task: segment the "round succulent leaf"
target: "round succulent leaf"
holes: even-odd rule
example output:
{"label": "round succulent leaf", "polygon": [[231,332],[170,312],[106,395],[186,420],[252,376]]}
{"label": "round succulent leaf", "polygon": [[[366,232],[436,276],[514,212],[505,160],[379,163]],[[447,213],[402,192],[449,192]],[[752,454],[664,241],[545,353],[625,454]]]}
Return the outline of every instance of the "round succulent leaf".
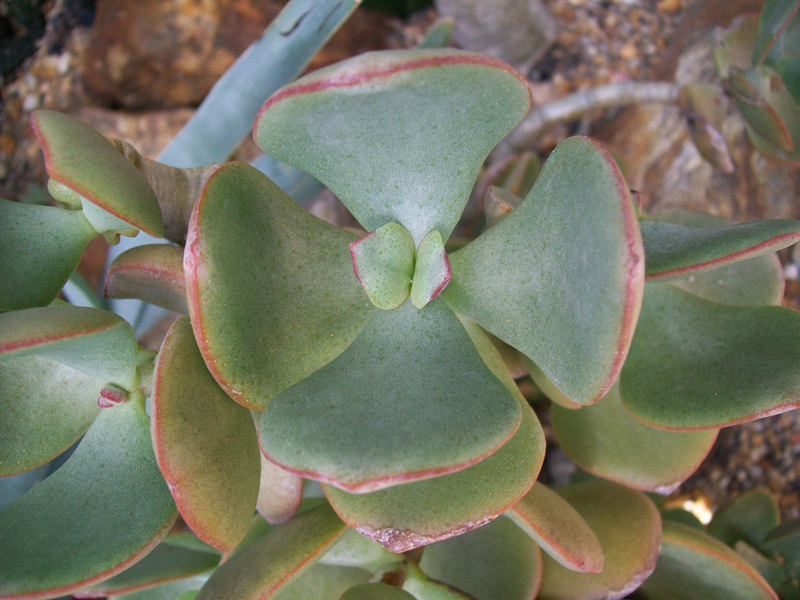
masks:
{"label": "round succulent leaf", "polygon": [[32,308],[0,314],[0,361],[23,356],[37,356],[54,360],[71,367],[103,383],[112,383],[132,392],[137,384],[136,362],[138,347],[133,331],[128,323],[116,315],[104,310],[66,305],[54,305],[49,307]]}
{"label": "round succulent leaf", "polygon": [[5,477],[31,469],[56,457],[78,440],[86,431],[99,413],[98,398],[103,387],[102,383],[56,361],[32,356],[0,361],[0,402],[3,408],[0,412],[0,477]]}
{"label": "round succulent leaf", "polygon": [[479,327],[465,320],[464,325],[486,364],[516,397],[522,410],[522,421],[514,437],[496,452],[477,464],[457,472],[427,480],[393,487],[368,494],[352,495],[328,485],[323,485],[326,496],[340,517],[361,533],[380,543],[393,552],[401,552],[463,533],[484,524],[514,505],[533,485],[543,463],[545,445],[544,434],[536,416],[515,385],[497,351]]}
{"label": "round succulent leaf", "polygon": [[649,600],[777,600],[778,596],[756,570],[731,548],[707,534],[690,527],[666,520],[663,527],[661,552],[654,572],[641,587]]}
{"label": "round succulent leaf", "polygon": [[558,490],[559,494],[576,509],[595,533],[601,545],[604,557],[603,572],[595,574],[574,572],[566,569],[547,555],[543,556],[542,582],[538,598],[542,600],[615,600],[625,597],[640,586],[653,570],[658,556],[661,533],[661,519],[655,506],[643,493],[606,481],[596,481],[564,487]]}
{"label": "round succulent leaf", "polygon": [[248,529],[257,501],[261,471],[256,430],[248,410],[230,399],[209,373],[195,342],[189,317],[182,317],[173,324],[161,347],[154,376],[151,423],[153,444],[158,462],[183,519],[202,540],[223,551],[231,550],[241,541]]}
{"label": "round succulent leaf", "polygon": [[781,115],[770,101],[770,94],[765,94],[761,89],[769,85],[768,80],[769,76],[759,69],[745,69],[731,68],[730,80],[733,97],[737,107],[747,123],[748,130],[755,133],[769,144],[776,147],[779,151],[790,152],[793,148],[793,139]]}
{"label": "round succulent leaf", "polygon": [[110,596],[108,600],[193,600],[197,592],[204,584],[208,578],[206,574],[168,582],[141,590],[129,593]]}
{"label": "round succulent leaf", "polygon": [[81,211],[15,202],[0,199],[0,311],[7,311],[46,306],[54,300],[77,266],[87,243],[97,235]]}
{"label": "round succulent leaf", "polygon": [[64,595],[109,578],[126,569],[150,552],[170,530],[178,514],[168,489],[158,469],[150,441],[148,420],[141,402],[133,401],[101,411],[75,452],[58,471],[0,511],[0,598],[47,598]]}
{"label": "round succulent leaf", "polygon": [[410,295],[410,301],[416,307],[421,309],[440,294],[450,281],[451,275],[449,262],[441,234],[437,231],[431,231],[422,241],[416,251],[416,259]]}
{"label": "round succulent leaf", "polygon": [[774,219],[705,229],[684,227],[680,225],[648,220],[640,222],[646,257],[646,274],[649,279],[661,282],[684,279],[695,273],[699,273],[741,260],[771,253],[791,245],[800,240],[800,222],[787,219]]}
{"label": "round succulent leaf", "polygon": [[529,358],[519,352],[522,364],[534,383],[541,392],[555,404],[568,409],[580,409],[582,405],[573,401],[561,392],[538,366]]}
{"label": "round succulent leaf", "polygon": [[365,583],[350,588],[341,595],[340,600],[415,600],[414,596],[399,588],[385,583]]}
{"label": "round succulent leaf", "polygon": [[662,521],[671,521],[683,524],[705,532],[706,528],[698,518],[692,513],[681,508],[671,508],[661,511],[661,515]]}
{"label": "round succulent leaf", "polygon": [[734,550],[758,572],[772,588],[778,592],[780,597],[787,598],[796,597],[797,589],[800,582],[794,583],[795,592],[792,594],[788,594],[780,588],[786,583],[792,584],[787,581],[785,566],[772,558],[770,558],[758,550],[748,545],[745,541],[739,540],[734,544]]}
{"label": "round succulent leaf", "polygon": [[403,584],[402,589],[410,593],[417,600],[475,600],[474,598],[446,584],[429,579],[414,563],[406,563],[406,576]]}
{"label": "round succulent leaf", "polygon": [[759,16],[757,35],[753,43],[752,64],[757,65],[764,61],[774,50],[780,50],[785,42],[783,38],[791,36],[789,28],[794,21],[800,7],[795,0],[770,0],[764,4]]}
{"label": "round succulent leaf", "polygon": [[82,212],[93,228],[98,233],[103,234],[108,243],[112,245],[119,243],[119,236],[134,237],[138,234],[139,230],[88,200],[80,196]]}
{"label": "round succulent leaf", "polygon": [[800,164],[800,108],[781,84],[773,88],[770,82],[770,86],[764,93],[768,95],[770,103],[786,127],[792,141],[792,151],[787,151],[762,136],[746,121],[748,135],[755,148],[766,156],[774,158],[783,163],[793,166]]}
{"label": "round succulent leaf", "polygon": [[756,547],[760,546],[769,532],[779,525],[780,519],[779,507],[774,497],[767,491],[763,489],[755,489],[743,494],[727,505],[716,511],[707,529],[708,533],[728,546],[732,547],[741,539],[751,546]]}
{"label": "round succulent leaf", "polygon": [[515,211],[465,247],[449,256],[453,277],[441,296],[456,310],[532,359],[567,398],[579,404],[591,404],[603,396],[614,382],[626,356],[641,302],[644,276],[644,254],[631,195],[614,160],[597,142],[588,138],[570,138],[555,148],[526,199]]}
{"label": "round succulent leaf", "polygon": [[166,539],[141,560],[128,569],[109,579],[72,594],[76,598],[97,598],[125,594],[159,585],[168,582],[183,579],[212,571],[220,562],[220,554],[192,550],[166,543]]}
{"label": "round succulent leaf", "polygon": [[355,276],[365,289],[372,303],[377,307],[384,310],[395,309],[405,302],[411,290],[411,280],[414,274],[415,254],[415,243],[409,232],[402,226],[396,223],[389,223],[349,244]]}
{"label": "round succulent leaf", "polygon": [[794,14],[784,22],[782,33],[770,51],[764,64],[773,67],[779,74],[783,84],[795,103],[800,104],[800,69],[798,65],[800,58],[800,44],[798,40],[800,36],[800,12],[798,12],[799,5],[795,3],[792,7]]}
{"label": "round succulent leaf", "polygon": [[396,222],[408,229],[417,244],[434,229],[447,239],[458,221],[483,162],[491,149],[523,118],[532,104],[526,80],[502,62],[485,56],[449,49],[427,49],[368,53],[316,71],[282,88],[267,100],[255,121],[254,140],[268,154],[309,173],[330,188],[367,230],[375,230],[389,222]]}
{"label": "round succulent leaf", "polygon": [[718,429],[695,431],[668,431],[649,426],[631,416],[624,408],[619,393],[619,388],[616,384],[604,398],[594,405],[577,410],[565,409],[555,404],[551,409],[551,421],[554,435],[568,456],[583,469],[597,476],[640,490],[669,494],[694,472],[709,453],[717,437]]}
{"label": "round succulent leaf", "polygon": [[259,537],[230,556],[214,573],[197,595],[197,600],[263,600],[276,597],[281,589],[288,586],[314,564],[337,540],[346,529],[346,525],[340,520],[329,506],[322,505],[298,515],[290,521],[274,527],[265,535]]}
{"label": "round succulent leaf", "polygon": [[772,552],[779,552],[789,562],[794,566],[800,565],[800,519],[793,519],[777,526],[770,531],[765,537],[761,546],[765,550]]}
{"label": "round succulent leaf", "polygon": [[546,552],[559,564],[572,571],[588,573],[598,573],[602,571],[604,559],[602,550],[597,537],[586,522],[571,505],[555,492],[537,481],[525,496],[505,513]]}
{"label": "round succulent leaf", "polygon": [[305,211],[265,176],[248,165],[233,163],[220,168],[208,181],[193,211],[184,259],[189,307],[196,338],[210,372],[231,397],[243,405],[260,410],[280,392],[308,376],[340,354],[354,340],[376,310],[354,276],[348,246],[357,236],[328,224]]}
{"label": "round succulent leaf", "polygon": [[352,529],[348,528],[339,540],[320,560],[319,564],[361,568],[374,573],[403,561],[403,555],[390,552],[381,545]]}
{"label": "round succulent leaf", "polygon": [[302,499],[303,481],[301,477],[283,469],[271,462],[259,451],[261,466],[260,484],[256,510],[268,523],[275,524],[287,521],[293,517],[297,510]]}
{"label": "round succulent leaf", "polygon": [[136,298],[181,314],[188,314],[185,279],[183,269],[183,247],[165,244],[151,244],[131,248],[117,256],[112,262],[107,270],[103,295],[108,298],[117,299]]}
{"label": "round succulent leaf", "polygon": [[262,451],[271,461],[297,474],[329,483],[357,494],[457,471],[482,460],[502,447],[520,426],[521,410],[512,394],[485,365],[467,332],[447,305],[436,299],[420,311],[408,302],[394,311],[382,311],[373,317],[356,340],[338,358],[277,396],[263,411],[259,436]]}
{"label": "round succulent leaf", "polygon": [[161,212],[155,193],[142,173],[119,153],[113,144],[92,128],[73,117],[51,110],[37,110],[31,114],[31,124],[43,151],[47,173],[54,179],[117,218],[155,237],[162,237],[164,228]]}
{"label": "round succulent leaf", "polygon": [[665,429],[706,429],[717,428],[791,410],[800,403],[800,315],[788,308],[770,306],[746,307],[715,304],[667,284],[649,283],[646,288],[645,299],[630,353],[620,378],[620,395],[625,408],[640,421]]}
{"label": "round succulent leaf", "polygon": [[[724,304],[745,305],[780,305],[783,298],[785,283],[782,265],[776,253],[771,253],[723,265],[702,273],[692,273],[687,279],[671,282],[676,286],[708,300]],[[722,227],[734,224],[730,221],[718,216],[681,209],[672,209],[648,216],[651,220],[675,224],[690,228],[705,228]]]}
{"label": "round succulent leaf", "polygon": [[344,592],[354,586],[367,583],[370,579],[370,573],[362,569],[350,567],[331,566],[318,563],[313,565],[299,577],[270,597],[276,600],[339,600]]}
{"label": "round succulent leaf", "polygon": [[539,546],[508,517],[501,516],[490,523],[458,536],[426,546],[419,564],[420,570],[432,579],[445,583],[468,594],[478,600],[531,600],[536,598],[541,578],[542,561]]}

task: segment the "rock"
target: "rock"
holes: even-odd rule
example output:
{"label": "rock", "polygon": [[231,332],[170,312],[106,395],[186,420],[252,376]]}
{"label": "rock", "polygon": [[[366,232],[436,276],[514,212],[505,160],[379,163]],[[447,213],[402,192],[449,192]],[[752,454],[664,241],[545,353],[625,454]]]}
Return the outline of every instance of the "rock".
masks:
{"label": "rock", "polygon": [[[285,4],[287,0],[137,0],[98,0],[96,17],[91,29],[89,47],[84,57],[84,83],[87,91],[97,99],[109,105],[132,109],[181,107],[199,104],[216,81],[248,46],[259,37]],[[313,66],[317,68],[359,52],[382,47],[389,29],[384,16],[366,11],[357,11],[322,52],[315,57]]]}
{"label": "rock", "polygon": [[455,19],[453,39],[461,48],[497,57],[523,73],[527,73],[552,44],[557,35],[558,22],[540,0],[436,0],[436,5],[441,15]]}

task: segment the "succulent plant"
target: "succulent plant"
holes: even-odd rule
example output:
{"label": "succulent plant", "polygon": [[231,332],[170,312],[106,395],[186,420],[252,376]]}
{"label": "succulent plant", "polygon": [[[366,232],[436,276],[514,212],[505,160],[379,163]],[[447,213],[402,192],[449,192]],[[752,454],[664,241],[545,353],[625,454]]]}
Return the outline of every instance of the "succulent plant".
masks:
{"label": "succulent plant", "polygon": [[[687,477],[707,453],[720,427],[796,407],[800,382],[800,316],[779,304],[784,280],[773,252],[800,239],[800,222],[771,220],[735,226],[685,212],[643,217],[614,159],[592,138],[568,138],[553,151],[523,201],[510,191],[491,187],[486,199],[490,228],[459,250],[445,250],[487,154],[530,109],[530,93],[522,77],[494,59],[455,50],[424,50],[367,54],[310,74],[271,95],[256,118],[254,140],[269,155],[314,175],[340,198],[364,230],[339,229],[309,214],[260,171],[240,163],[181,170],[146,160],[125,143],[107,140],[76,120],[45,110],[33,115],[58,207],[33,207],[0,201],[0,308],[0,374],[5,411],[0,416],[0,476],[11,476],[47,462],[84,437],[61,469],[0,511],[0,598],[45,598],[57,596],[147,598],[477,598],[621,598],[639,588],[656,567],[662,530],[660,511],[641,490],[668,491]],[[108,311],[66,305],[55,298],[91,237],[101,234],[111,240],[141,230],[183,244],[139,247],[121,255],[110,267],[105,290],[111,297],[137,297],[182,313],[155,356],[139,347],[129,325]],[[552,490],[536,481],[544,456],[544,435],[536,415],[517,387],[498,348],[523,367],[555,403],[552,422],[559,441],[580,466],[604,479]],[[322,482],[323,497],[302,499],[305,478]],[[760,574],[749,571],[746,581],[764,591]],[[659,587],[644,585],[642,594],[660,599]],[[179,513],[190,531],[172,529]]]}

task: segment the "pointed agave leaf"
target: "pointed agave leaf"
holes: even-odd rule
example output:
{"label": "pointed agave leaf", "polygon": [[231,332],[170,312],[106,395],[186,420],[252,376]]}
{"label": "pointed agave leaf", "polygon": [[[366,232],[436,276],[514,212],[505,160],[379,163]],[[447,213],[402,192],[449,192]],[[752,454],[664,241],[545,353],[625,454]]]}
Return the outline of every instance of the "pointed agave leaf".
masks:
{"label": "pointed agave leaf", "polygon": [[588,573],[599,573],[603,566],[603,554],[599,541],[586,522],[573,507],[556,493],[537,481],[527,494],[507,512],[508,516],[557,562],[569,570]]}
{"label": "pointed agave leaf", "polygon": [[319,369],[346,349],[376,311],[354,274],[348,246],[357,236],[332,226],[305,211],[261,173],[247,165],[233,163],[220,168],[209,180],[193,212],[184,260],[189,306],[196,338],[210,372],[231,397],[247,407],[261,409],[280,392]]}
{"label": "pointed agave leaf", "polygon": [[289,584],[283,587],[272,596],[276,600],[339,600],[344,592],[354,586],[366,583],[370,580],[370,573],[362,569],[350,567],[332,566],[316,563]]}
{"label": "pointed agave leaf", "polygon": [[268,460],[259,451],[261,463],[261,471],[259,493],[256,508],[259,514],[269,523],[276,524],[287,521],[294,516],[302,499],[303,481],[300,476],[282,469]]}
{"label": "pointed agave leaf", "polygon": [[44,153],[45,164],[50,177],[119,219],[155,237],[162,237],[164,228],[161,212],[154,192],[143,175],[117,151],[113,144],[96,131],[75,118],[50,110],[38,110],[31,114],[31,124]]}
{"label": "pointed agave leaf", "polygon": [[414,269],[415,247],[414,240],[406,229],[396,223],[389,223],[349,244],[355,276],[365,289],[373,304],[383,310],[395,309],[404,303],[409,296]]}
{"label": "pointed agave leaf", "polygon": [[420,311],[408,302],[394,311],[382,311],[370,321],[353,344],[331,363],[279,395],[263,410],[259,438],[262,450],[271,461],[302,476],[317,479],[358,494],[456,471],[481,461],[504,445],[518,429],[521,417],[520,406],[510,392],[484,364],[471,339],[455,315],[442,301],[434,301]]}
{"label": "pointed agave leaf", "polygon": [[551,410],[551,419],[554,434],[567,455],[583,469],[593,474],[639,490],[669,494],[694,472],[710,451],[717,437],[718,429],[698,431],[666,431],[649,426],[632,417],[623,407],[619,394],[619,388],[616,384],[596,405],[578,410],[570,410],[554,405]]}
{"label": "pointed agave leaf", "polygon": [[690,527],[665,520],[663,528],[661,552],[654,572],[641,587],[647,597],[653,600],[671,600],[677,598],[688,600],[777,600],[777,595],[758,572],[733,550],[709,535]]}
{"label": "pointed agave leaf", "polygon": [[19,203],[0,199],[0,311],[7,311],[48,305],[54,300],[78,264],[86,246],[97,234],[86,219],[81,211],[53,207]]}
{"label": "pointed agave leaf", "polygon": [[418,600],[474,600],[473,598],[449,585],[429,579],[414,563],[406,563],[406,577],[403,583],[402,589],[410,593]]}
{"label": "pointed agave leaf", "polygon": [[164,583],[183,579],[211,571],[218,565],[220,558],[218,554],[187,549],[167,543],[166,537],[153,551],[130,568],[111,578],[80,591],[72,594],[75,598],[97,598],[125,594],[159,585]]}
{"label": "pointed agave leaf", "polygon": [[645,300],[630,354],[620,377],[620,395],[625,408],[637,419],[660,428],[685,430],[718,428],[790,410],[800,404],[800,315],[791,309],[782,307],[746,307],[722,305],[707,301],[667,284],[649,283],[646,289]]}
{"label": "pointed agave leaf", "polygon": [[531,488],[540,470],[544,456],[544,435],[536,416],[513,382],[499,354],[476,324],[464,321],[466,328],[486,364],[514,395],[522,408],[522,422],[514,437],[496,452],[477,464],[457,472],[423,481],[401,485],[368,494],[352,495],[328,485],[322,486],[332,506],[345,521],[361,533],[379,542],[393,552],[401,552],[463,533],[488,522],[512,506]]}
{"label": "pointed agave leaf", "polygon": [[177,517],[177,511],[156,463],[149,438],[147,417],[139,400],[102,411],[70,459],[54,474],[5,508],[0,513],[0,598],[47,598],[67,594],[108,578],[129,567],[151,551],[167,533]]}
{"label": "pointed agave leaf", "polygon": [[442,238],[438,231],[431,231],[422,241],[416,251],[416,260],[410,296],[410,302],[420,310],[432,300],[440,294],[449,282],[451,275],[449,263]]}
{"label": "pointed agave leaf", "polygon": [[14,311],[0,315],[0,360],[26,356],[36,356],[52,359],[78,370],[103,383],[112,383],[132,392],[137,384],[136,364],[137,346],[133,331],[129,324],[115,314],[98,309],[60,305]]}
{"label": "pointed agave leaf", "polygon": [[548,556],[543,556],[543,572],[539,600],[615,600],[625,597],[639,586],[653,571],[658,556],[661,533],[661,521],[657,509],[644,494],[607,481],[596,481],[561,488],[558,493],[577,510],[597,535],[603,551],[604,561],[603,571],[597,574],[579,573],[567,570]]}
{"label": "pointed agave leaf", "polygon": [[779,525],[780,520],[779,507],[774,497],[764,489],[756,489],[743,494],[731,503],[717,511],[708,526],[708,533],[732,548],[739,539],[754,547],[760,547],[769,532]]}
{"label": "pointed agave leaf", "polygon": [[365,583],[353,587],[348,590],[341,596],[341,600],[415,600],[414,596],[403,590],[397,587],[383,583]]}
{"label": "pointed agave leaf", "polygon": [[83,435],[100,412],[98,398],[103,387],[102,383],[58,362],[38,357],[22,357],[0,362],[0,405],[0,477],[5,477],[31,469],[48,461],[62,453]]}
{"label": "pointed agave leaf", "polygon": [[425,548],[419,564],[420,570],[432,579],[443,582],[465,592],[477,600],[529,600],[536,597],[541,579],[541,553],[535,542],[508,518],[502,516],[488,524],[459,536],[431,544]]}
{"label": "pointed agave leaf", "polygon": [[151,244],[132,248],[124,252],[114,259],[107,271],[103,296],[114,299],[136,298],[181,314],[188,314],[183,266],[183,248],[165,244]]}
{"label": "pointed agave leaf", "polygon": [[260,462],[255,427],[247,409],[232,401],[212,378],[195,343],[188,316],[175,322],[166,337],[160,351],[154,377],[152,419],[152,439],[159,465],[183,518],[197,535],[212,546],[224,551],[232,550],[247,532],[257,502],[260,476]]}
{"label": "pointed agave leaf", "polygon": [[346,525],[339,520],[329,506],[323,505],[310,510],[281,525],[274,527],[268,534],[261,537],[236,552],[218,568],[197,596],[197,600],[264,600],[268,598],[278,598],[278,592],[297,578],[317,561],[337,540],[346,529]]}
{"label": "pointed agave leaf", "polygon": [[690,228],[668,223],[645,220],[640,223],[646,256],[646,274],[649,279],[661,282],[687,278],[688,276],[741,260],[775,252],[800,240],[800,221],[785,220],[762,220],[736,225],[704,229]]}
{"label": "pointed agave leaf", "polygon": [[524,79],[508,66],[492,58],[455,50],[413,50],[365,54],[310,74],[276,92],[263,106],[255,124],[254,137],[258,146],[268,154],[310,173],[335,192],[366,230],[375,230],[389,222],[401,223],[412,234],[416,245],[431,231],[439,231],[446,240],[459,219],[480,168],[489,151],[523,118],[530,106],[530,94]]}
{"label": "pointed agave leaf", "polygon": [[568,398],[580,404],[591,404],[604,395],[614,382],[626,356],[640,307],[644,275],[644,255],[634,207],[627,186],[611,156],[596,142],[588,138],[570,138],[555,148],[526,200],[516,210],[463,249],[450,255],[452,280],[441,296],[458,312],[477,322],[484,328],[530,357]]}

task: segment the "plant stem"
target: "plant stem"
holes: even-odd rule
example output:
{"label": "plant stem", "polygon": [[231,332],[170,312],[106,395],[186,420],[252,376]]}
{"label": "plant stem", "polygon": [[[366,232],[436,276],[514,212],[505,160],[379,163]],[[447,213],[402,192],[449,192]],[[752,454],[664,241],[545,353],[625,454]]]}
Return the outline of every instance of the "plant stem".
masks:
{"label": "plant stem", "polygon": [[659,103],[672,104],[677,101],[679,86],[673,83],[659,82],[617,82],[574,93],[548,103],[533,108],[528,114],[495,149],[490,156],[490,161],[496,161],[515,153],[521,152],[532,148],[537,138],[550,127],[558,123],[577,119],[594,110],[643,103]]}

